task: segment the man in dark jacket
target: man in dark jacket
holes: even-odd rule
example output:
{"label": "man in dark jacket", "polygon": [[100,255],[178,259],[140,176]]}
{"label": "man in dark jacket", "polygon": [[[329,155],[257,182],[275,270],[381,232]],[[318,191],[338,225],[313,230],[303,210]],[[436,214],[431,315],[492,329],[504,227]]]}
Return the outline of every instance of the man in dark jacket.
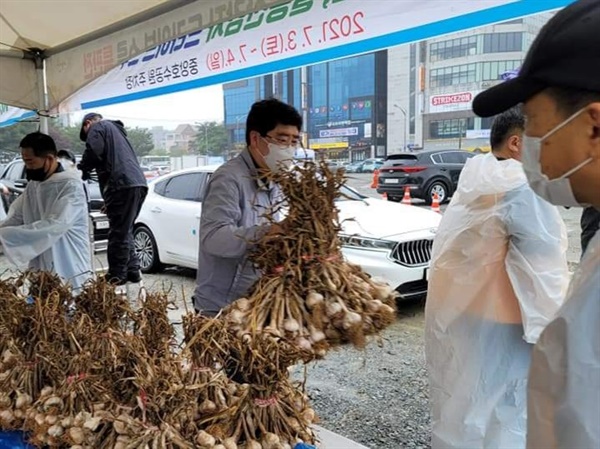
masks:
{"label": "man in dark jacket", "polygon": [[590,207],[585,208],[582,214],[581,219],[581,225],[582,231],[581,235],[582,255],[584,254],[590,241],[593,238],[600,228],[600,211],[592,206],[588,206]]}
{"label": "man in dark jacket", "polygon": [[86,148],[78,168],[83,172],[84,179],[89,178],[91,171],[96,170],[110,225],[108,240],[108,271],[106,278],[116,285],[123,285],[129,282],[137,283],[141,281],[139,260],[135,252],[133,237],[133,226],[147,193],[147,183],[134,151],[128,139],[122,122],[105,120],[97,113],[89,113],[84,116],[79,138],[86,143]]}

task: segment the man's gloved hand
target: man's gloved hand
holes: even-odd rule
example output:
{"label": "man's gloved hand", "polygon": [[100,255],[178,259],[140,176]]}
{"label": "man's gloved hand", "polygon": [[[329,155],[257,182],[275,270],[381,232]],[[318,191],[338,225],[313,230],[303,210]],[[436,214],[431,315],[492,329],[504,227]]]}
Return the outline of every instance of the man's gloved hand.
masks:
{"label": "man's gloved hand", "polygon": [[82,180],[86,181],[91,179],[91,173],[86,171],[81,171],[79,164],[77,167],[81,172],[82,174],[81,176]]}

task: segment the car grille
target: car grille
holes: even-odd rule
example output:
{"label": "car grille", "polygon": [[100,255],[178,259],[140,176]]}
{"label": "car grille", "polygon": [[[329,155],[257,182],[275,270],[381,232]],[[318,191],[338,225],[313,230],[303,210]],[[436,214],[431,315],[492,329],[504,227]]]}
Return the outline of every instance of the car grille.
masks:
{"label": "car grille", "polygon": [[428,239],[424,239],[422,240],[418,240],[399,243],[392,252],[391,256],[394,260],[396,262],[403,265],[414,266],[424,265],[430,262],[433,241]]}

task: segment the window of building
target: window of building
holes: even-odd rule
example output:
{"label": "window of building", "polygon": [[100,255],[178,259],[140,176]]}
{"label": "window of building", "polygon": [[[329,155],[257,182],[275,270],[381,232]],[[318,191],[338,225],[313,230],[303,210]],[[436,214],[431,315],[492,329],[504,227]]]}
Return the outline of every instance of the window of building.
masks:
{"label": "window of building", "polygon": [[430,46],[430,59],[432,62],[449,59],[467,56],[476,54],[477,48],[477,36],[468,36],[470,37],[465,37],[432,43]]}
{"label": "window of building", "polygon": [[[246,116],[252,105],[257,99],[257,87],[258,79],[254,79],[249,81],[244,85],[239,85],[235,87],[231,87],[224,91],[224,101],[225,125],[230,128],[244,128]],[[236,138],[233,143],[243,142],[244,138],[240,139]],[[238,137],[237,133],[234,137]]]}
{"label": "window of building", "polygon": [[364,110],[369,109],[368,117],[360,117],[363,118],[371,118],[371,102],[358,102],[352,105],[349,99],[353,98],[373,96],[375,89],[375,54],[369,54],[360,56],[329,62],[329,71],[328,69],[329,85],[328,95],[329,117],[329,121],[340,121],[349,119],[351,113],[357,112],[357,109]]}
{"label": "window of building", "polygon": [[471,118],[453,119],[431,121],[429,126],[430,130],[430,137],[433,139],[441,139],[456,138],[467,135],[465,131],[474,129],[474,117],[470,117]]}
{"label": "window of building", "polygon": [[310,84],[311,104],[317,107],[323,107],[327,105],[327,63],[322,63],[309,68],[310,76]]}
{"label": "window of building", "polygon": [[493,122],[495,118],[494,116],[490,117],[481,118],[481,129],[491,129]]}
{"label": "window of building", "polygon": [[504,61],[497,61],[483,62],[481,68],[481,81],[499,80],[501,75],[505,72],[518,68],[522,64],[522,60],[506,60]]}
{"label": "window of building", "polygon": [[354,119],[363,119],[368,120],[372,119],[373,98],[375,91],[375,53],[315,65],[308,68],[308,103],[309,113],[308,128],[309,138],[319,138],[319,131],[330,122],[339,122]]}
{"label": "window of building", "polygon": [[523,23],[523,19],[521,18],[517,19],[511,20],[504,22],[500,23],[500,25],[520,24],[522,24]]}
{"label": "window of building", "polygon": [[297,109],[301,110],[303,106],[302,103],[302,86],[301,73],[301,69],[295,69],[293,72],[294,76],[293,77],[294,82],[293,95],[293,104]]}
{"label": "window of building", "polygon": [[430,75],[430,87],[432,88],[462,84],[471,83],[476,81],[476,64],[463,64],[465,65],[460,65],[437,69],[431,70]]}
{"label": "window of building", "polygon": [[509,32],[507,33],[494,33],[484,34],[484,41],[483,52],[487,53],[510,52],[523,51],[523,32]]}
{"label": "window of building", "polygon": [[327,76],[327,63],[323,63],[308,67],[308,77],[309,109],[308,131],[311,138],[318,134],[317,128],[327,123],[328,119]]}

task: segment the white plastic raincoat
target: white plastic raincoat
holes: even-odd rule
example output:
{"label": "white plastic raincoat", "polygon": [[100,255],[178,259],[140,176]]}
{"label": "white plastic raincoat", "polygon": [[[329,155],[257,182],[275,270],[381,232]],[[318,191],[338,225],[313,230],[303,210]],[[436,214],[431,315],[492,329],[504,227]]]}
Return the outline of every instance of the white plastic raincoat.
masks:
{"label": "white plastic raincoat", "polygon": [[30,181],[25,190],[10,207],[7,218],[0,223],[0,241],[8,258],[19,267],[28,264],[30,269],[54,271],[77,290],[92,276],[90,248],[88,229],[87,204],[80,175],[77,171],[67,170],[54,174],[44,182]]}
{"label": "white plastic raincoat", "polygon": [[463,169],[457,191],[444,215],[434,241],[428,294],[425,313],[425,342],[431,394],[433,448],[503,448],[517,449],[525,447],[526,429],[526,386],[532,346],[560,306],[565,295],[569,279],[566,259],[567,239],[566,229],[556,208],[538,197],[529,187],[520,163],[515,160],[498,161],[491,153],[470,159]]}
{"label": "white plastic raincoat", "polygon": [[572,283],[564,305],[558,312],[556,319],[548,325],[534,348],[528,386],[528,420],[527,449],[575,449],[600,448],[600,232],[590,243]]}

